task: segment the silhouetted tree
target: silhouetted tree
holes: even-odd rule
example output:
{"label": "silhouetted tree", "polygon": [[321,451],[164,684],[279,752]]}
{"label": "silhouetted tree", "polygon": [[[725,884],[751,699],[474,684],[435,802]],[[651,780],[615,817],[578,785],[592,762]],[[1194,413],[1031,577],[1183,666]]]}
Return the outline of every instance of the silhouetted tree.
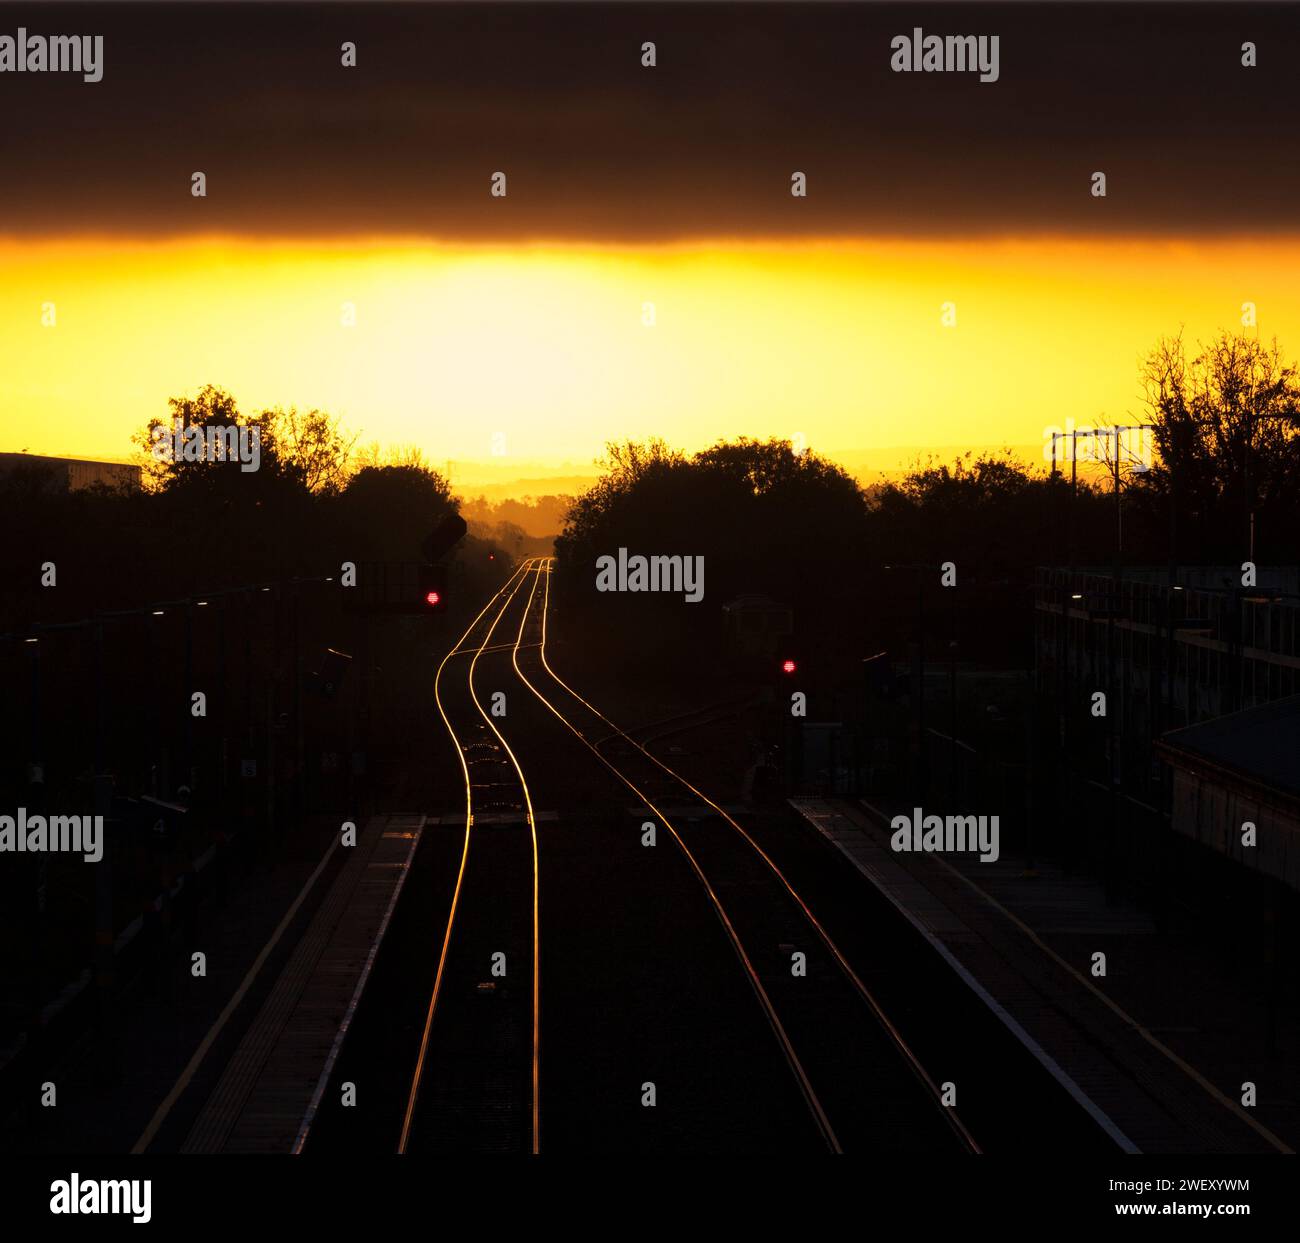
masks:
{"label": "silhouetted tree", "polygon": [[287,471],[297,475],[301,482],[311,493],[337,494],[346,484],[349,476],[350,460],[357,436],[346,437],[337,418],[315,409],[302,412],[291,406],[287,411],[277,408],[263,414],[267,425],[273,430],[275,445]]}
{"label": "silhouetted tree", "polygon": [[345,553],[353,558],[411,560],[418,559],[420,542],[443,516],[457,508],[447,481],[439,472],[427,467],[412,465],[365,466],[352,475],[338,497],[336,503],[346,542]]}
{"label": "silhouetted tree", "polygon": [[[210,488],[241,475],[259,474],[264,478],[282,473],[273,418],[267,414],[247,416],[240,411],[236,400],[231,394],[213,385],[205,385],[192,397],[173,397],[168,399],[170,415],[152,417],[134,439],[142,455],[142,473],[147,489],[164,491],[202,486]],[[206,455],[207,432],[222,433],[229,428],[258,432],[258,469],[254,472],[240,470],[243,464],[235,456],[212,460],[206,456],[192,460],[174,453],[176,435],[184,436],[191,427],[204,437]]]}
{"label": "silhouetted tree", "polygon": [[1300,379],[1294,364],[1285,363],[1276,340],[1267,346],[1250,335],[1222,333],[1189,359],[1181,335],[1161,340],[1146,358],[1141,374],[1159,458],[1136,487],[1136,498],[1170,516],[1171,539],[1183,546],[1172,555],[1184,558],[1194,548],[1198,558],[1243,559],[1250,542],[1252,516],[1256,523],[1256,537],[1276,555],[1297,556],[1296,524],[1300,516]]}
{"label": "silhouetted tree", "polygon": [[[678,642],[681,656],[706,659],[722,629],[721,605],[743,593],[761,593],[795,608],[797,628],[808,636],[852,635],[851,616],[860,609],[861,587],[857,573],[865,547],[866,502],[854,479],[813,452],[796,453],[788,440],[722,442],[689,457],[659,441],[608,445],[602,478],[572,504],[563,533],[557,540],[558,586],[569,600],[591,613],[593,636],[606,630],[625,637],[625,648],[663,651]],[[704,557],[704,600],[691,604],[674,594],[616,596],[595,592],[596,559],[617,553],[622,546],[632,554]]]}
{"label": "silhouetted tree", "polygon": [[[134,439],[143,456],[142,468],[146,486],[153,490],[241,484],[246,492],[262,493],[267,487],[284,484],[315,493],[333,493],[345,486],[354,439],[346,438],[336,417],[314,409],[305,412],[277,407],[244,416],[232,394],[208,384],[193,397],[169,398],[170,416],[152,418]],[[176,432],[184,437],[188,428],[198,428],[206,440],[209,429],[218,434],[215,442],[224,454],[223,434],[230,428],[257,435],[257,470],[242,469],[249,464],[228,456],[190,460],[174,453]]]}
{"label": "silhouetted tree", "polygon": [[[964,454],[950,465],[932,460],[915,466],[901,481],[876,488],[871,523],[874,550],[882,562],[954,561],[963,579],[1026,576],[1033,565],[1064,561],[1066,555],[1064,530],[1068,485],[1034,472],[1005,450],[1003,456]],[[1086,535],[1094,526],[1090,519],[1097,502],[1096,492],[1084,482],[1075,498],[1077,525]],[[1085,545],[1097,542],[1085,537]]]}

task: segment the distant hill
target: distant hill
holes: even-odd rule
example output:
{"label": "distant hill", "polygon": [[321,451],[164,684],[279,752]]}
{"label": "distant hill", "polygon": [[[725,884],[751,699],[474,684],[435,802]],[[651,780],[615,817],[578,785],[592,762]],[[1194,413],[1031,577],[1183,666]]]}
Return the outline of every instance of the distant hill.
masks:
{"label": "distant hill", "polygon": [[600,478],[595,472],[585,475],[559,475],[552,477],[517,478],[495,483],[464,483],[458,477],[452,476],[452,491],[467,500],[481,497],[494,504],[509,500],[525,500],[548,496],[575,496],[586,490]]}
{"label": "distant hill", "polygon": [[527,495],[519,496],[509,495],[497,500],[490,499],[483,490],[476,490],[474,495],[460,495],[462,517],[485,538],[509,539],[511,527],[529,537],[552,537],[560,533],[573,493],[550,493],[539,496]]}

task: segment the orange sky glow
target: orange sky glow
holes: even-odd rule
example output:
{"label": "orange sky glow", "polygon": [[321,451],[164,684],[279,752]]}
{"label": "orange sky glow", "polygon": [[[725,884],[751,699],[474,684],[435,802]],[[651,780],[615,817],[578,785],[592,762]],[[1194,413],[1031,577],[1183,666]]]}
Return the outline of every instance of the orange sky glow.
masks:
{"label": "orange sky glow", "polygon": [[214,383],[232,392],[245,410],[290,404],[335,412],[364,443],[419,446],[431,462],[482,463],[485,478],[586,468],[609,440],[658,436],[689,451],[735,435],[797,437],[834,459],[895,446],[1041,445],[1046,428],[1123,421],[1141,413],[1138,362],[1159,336],[1183,330],[1190,341],[1242,325],[1243,303],[1254,303],[1260,335],[1300,351],[1300,238],[1144,240],[1045,238],[980,242],[893,240],[706,242],[671,246],[447,245],[400,239],[316,243],[216,238],[178,241],[0,241],[0,449],[110,459],[129,458],[132,432],[166,409],[166,399]]}

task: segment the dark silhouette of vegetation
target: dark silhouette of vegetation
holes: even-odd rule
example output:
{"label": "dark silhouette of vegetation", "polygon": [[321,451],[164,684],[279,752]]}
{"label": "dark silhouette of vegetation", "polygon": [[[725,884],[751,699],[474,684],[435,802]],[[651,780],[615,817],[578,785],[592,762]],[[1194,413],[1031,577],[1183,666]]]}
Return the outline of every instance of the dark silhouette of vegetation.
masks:
{"label": "dark silhouette of vegetation", "polygon": [[[9,629],[250,583],[338,573],[342,561],[417,561],[422,537],[457,506],[445,478],[411,449],[382,454],[375,446],[358,454],[336,418],[322,412],[274,409],[246,415],[229,392],[208,384],[192,396],[170,398],[168,416],[151,418],[135,437],[145,487],[134,492],[95,488],[69,492],[53,475],[35,465],[8,472],[0,482],[0,521],[8,535],[0,561],[9,588],[3,595],[0,628]],[[152,453],[158,427],[170,436],[178,419],[184,427],[255,429],[259,435],[257,470],[243,471],[239,460],[161,460]],[[464,559],[483,583],[466,585],[471,595],[497,577],[507,558],[490,564],[480,541],[469,540]],[[61,590],[41,587],[39,566],[54,561]]]}
{"label": "dark silhouette of vegetation", "polygon": [[[141,455],[142,475],[148,490],[173,491],[190,488],[213,490],[241,487],[245,491],[265,492],[286,486],[316,494],[335,494],[346,484],[355,437],[347,439],[337,419],[318,410],[303,412],[273,408],[250,415],[242,414],[233,395],[207,384],[193,397],[169,398],[170,417],[151,419],[134,439]],[[182,427],[218,432],[231,427],[257,433],[259,463],[256,471],[242,471],[239,460],[189,460],[159,455],[155,450],[159,444],[168,445],[178,424]]]}
{"label": "dark silhouette of vegetation", "polygon": [[[741,594],[759,593],[794,608],[797,637],[803,647],[843,652],[897,639],[915,619],[916,581],[901,569],[930,563],[937,584],[939,561],[956,560],[963,584],[1011,583],[1021,605],[1034,563],[1064,559],[1064,530],[1048,516],[1066,505],[1068,487],[1006,458],[959,459],[955,464],[920,464],[901,482],[865,492],[843,470],[812,452],[796,454],[788,441],[723,442],[689,457],[661,443],[610,445],[602,479],[575,502],[557,546],[560,582],[566,594],[620,633],[642,634],[653,651],[674,637],[683,651],[716,651],[722,604]],[[700,555],[705,557],[705,602],[684,605],[680,595],[595,594],[595,559],[622,548],[630,553]],[[1106,512],[1103,495],[1084,483],[1075,498],[1084,549],[1100,552],[1111,527],[1089,520]]]}
{"label": "dark silhouette of vegetation", "polygon": [[705,596],[699,604],[684,604],[681,595],[607,594],[599,597],[600,614],[616,629],[625,624],[633,634],[656,635],[656,644],[693,643],[720,628],[720,605],[742,593],[759,592],[784,601],[816,599],[818,608],[808,610],[808,627],[834,626],[836,609],[855,589],[845,568],[859,561],[865,550],[867,506],[860,488],[843,470],[812,452],[796,453],[788,440],[760,442],[742,438],[687,456],[657,441],[608,445],[604,476],[571,506],[565,529],[556,543],[563,592],[588,607],[595,606],[594,567],[596,558],[627,548],[629,553],[704,556]]}
{"label": "dark silhouette of vegetation", "polygon": [[1292,561],[1297,555],[1297,533],[1300,529],[1300,376],[1295,365],[1286,363],[1275,339],[1268,346],[1249,335],[1222,333],[1190,358],[1181,335],[1161,340],[1146,358],[1141,375],[1158,453],[1154,467],[1136,484],[1135,499],[1157,523],[1166,515],[1175,544],[1174,559],[1205,559],[1239,562],[1247,557],[1253,541],[1257,557]]}
{"label": "dark silhouette of vegetation", "polygon": [[1068,480],[1052,478],[1016,460],[1008,451],[1002,456],[964,454],[950,465],[933,461],[916,465],[901,482],[885,484],[874,490],[870,520],[873,548],[880,562],[955,562],[968,578],[992,580],[1023,576],[1027,566],[1065,562],[1069,556],[1067,523],[1073,506],[1077,536],[1076,556],[1083,561],[1101,559],[1113,530],[1106,519],[1104,496],[1097,486],[1082,481],[1071,498]]}
{"label": "dark silhouette of vegetation", "polygon": [[439,520],[457,507],[445,478],[433,469],[415,462],[401,464],[365,466],[350,477],[337,498],[337,508],[344,527],[358,540],[359,556],[375,559],[410,560],[418,554],[418,542]]}

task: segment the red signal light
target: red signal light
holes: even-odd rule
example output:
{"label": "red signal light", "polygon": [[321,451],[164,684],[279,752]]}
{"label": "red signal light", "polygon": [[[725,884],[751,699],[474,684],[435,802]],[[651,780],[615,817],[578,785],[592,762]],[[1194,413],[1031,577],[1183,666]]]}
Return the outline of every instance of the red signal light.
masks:
{"label": "red signal light", "polygon": [[419,568],[418,590],[426,606],[431,610],[442,612],[446,607],[446,590],[448,583],[448,567],[441,565],[424,565]]}
{"label": "red signal light", "polygon": [[787,674],[793,674],[797,669],[797,665],[795,661],[788,659],[782,663],[782,671]]}

